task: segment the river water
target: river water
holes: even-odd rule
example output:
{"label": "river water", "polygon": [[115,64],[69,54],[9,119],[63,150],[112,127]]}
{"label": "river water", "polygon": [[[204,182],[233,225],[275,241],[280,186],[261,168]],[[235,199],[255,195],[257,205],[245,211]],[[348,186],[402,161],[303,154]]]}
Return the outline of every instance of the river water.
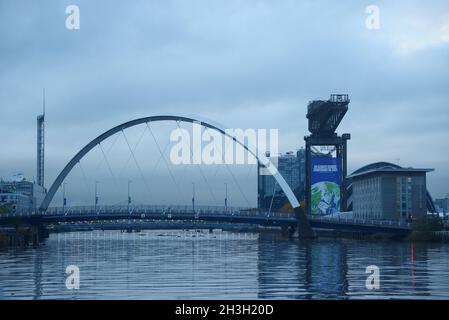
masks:
{"label": "river water", "polygon": [[[287,240],[274,235],[247,233],[179,231],[153,231],[134,233],[124,233],[117,231],[100,231],[53,234],[41,245],[36,247],[0,249],[0,299],[399,299],[449,299],[449,244],[414,243],[407,241],[384,241],[325,238],[309,241]],[[67,289],[66,284],[66,268],[69,264],[79,267],[80,289]],[[366,268],[371,265],[379,266],[379,288],[369,290],[366,285]]]}

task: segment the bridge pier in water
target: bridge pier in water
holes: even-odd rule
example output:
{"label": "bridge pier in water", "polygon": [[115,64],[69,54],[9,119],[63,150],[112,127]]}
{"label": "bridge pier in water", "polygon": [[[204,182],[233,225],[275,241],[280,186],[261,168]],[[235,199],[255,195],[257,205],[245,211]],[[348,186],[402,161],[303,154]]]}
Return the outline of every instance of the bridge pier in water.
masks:
{"label": "bridge pier in water", "polygon": [[299,206],[294,209],[297,221],[298,237],[301,239],[307,239],[314,238],[317,236],[316,235],[309,222],[306,216],[306,214],[304,210]]}

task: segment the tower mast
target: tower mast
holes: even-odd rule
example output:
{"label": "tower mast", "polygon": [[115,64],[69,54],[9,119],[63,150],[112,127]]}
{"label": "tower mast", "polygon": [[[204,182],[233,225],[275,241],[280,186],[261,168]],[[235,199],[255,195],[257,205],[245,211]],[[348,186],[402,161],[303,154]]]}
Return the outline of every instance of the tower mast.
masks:
{"label": "tower mast", "polygon": [[45,87],[43,90],[43,113],[37,117],[37,184],[44,187],[44,160],[45,138]]}

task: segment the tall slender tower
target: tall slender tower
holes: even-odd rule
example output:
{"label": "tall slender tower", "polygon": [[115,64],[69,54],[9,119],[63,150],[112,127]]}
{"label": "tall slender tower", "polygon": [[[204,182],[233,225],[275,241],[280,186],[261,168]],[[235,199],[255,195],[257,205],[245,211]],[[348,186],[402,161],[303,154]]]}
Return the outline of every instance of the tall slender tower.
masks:
{"label": "tall slender tower", "polygon": [[45,137],[45,89],[43,89],[43,113],[37,117],[37,184],[44,187],[44,159]]}

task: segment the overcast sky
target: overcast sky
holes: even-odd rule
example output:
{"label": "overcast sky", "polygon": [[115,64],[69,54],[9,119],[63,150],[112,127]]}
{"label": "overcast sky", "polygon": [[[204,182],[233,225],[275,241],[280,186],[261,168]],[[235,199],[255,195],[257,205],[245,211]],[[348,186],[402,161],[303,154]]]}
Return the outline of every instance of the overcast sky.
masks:
{"label": "overcast sky", "polygon": [[[138,117],[161,114],[194,115],[221,123],[230,128],[279,128],[280,151],[296,150],[304,144],[303,136],[307,134],[306,105],[309,100],[328,98],[331,93],[349,93],[351,101],[348,113],[338,129],[339,133],[350,132],[348,163],[350,171],[372,162],[381,161],[398,162],[403,166],[434,168],[435,172],[428,174],[428,187],[434,198],[449,194],[449,1],[308,1],[253,1],[249,0],[205,1],[102,1],[98,0],[42,1],[0,0],[0,177],[7,178],[19,171],[31,178],[35,176],[36,152],[36,116],[42,109],[42,87],[47,91],[46,164],[46,184],[47,188],[70,158],[93,138],[115,125]],[[236,172],[251,203],[255,198],[255,170]],[[69,30],[65,28],[66,6],[77,4],[80,10],[80,30]],[[380,8],[380,30],[366,29],[366,7],[373,4]],[[162,162],[157,166],[158,178],[151,178],[151,186],[171,178]],[[129,160],[122,142],[121,151],[111,159],[112,165],[119,167]],[[92,186],[96,167],[86,164],[87,185]],[[129,131],[130,144],[136,144],[144,127]],[[85,189],[74,177],[68,186],[73,194]],[[162,128],[157,130],[158,139],[167,139],[168,130]],[[128,166],[135,176],[137,168],[132,159]],[[221,194],[224,180],[217,180],[221,187],[214,188]],[[192,178],[184,178],[184,185],[190,187]],[[106,178],[102,178],[103,194],[107,188]],[[150,144],[152,137],[146,132],[145,137]],[[227,169],[220,169],[225,180]],[[241,198],[234,203],[246,205]],[[101,163],[101,153],[94,162]]]}

